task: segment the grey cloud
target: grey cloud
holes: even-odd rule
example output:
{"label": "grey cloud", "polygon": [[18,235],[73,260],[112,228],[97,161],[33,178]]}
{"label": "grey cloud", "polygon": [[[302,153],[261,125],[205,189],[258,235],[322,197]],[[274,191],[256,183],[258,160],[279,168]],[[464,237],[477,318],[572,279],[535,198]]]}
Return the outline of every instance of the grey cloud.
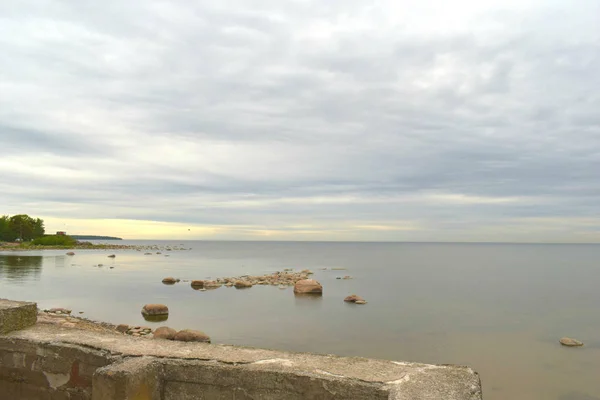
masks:
{"label": "grey cloud", "polygon": [[[59,203],[76,204],[77,217],[99,217],[107,214],[127,218],[196,223],[283,226],[301,221],[372,221],[407,220],[450,231],[462,217],[461,229],[479,230],[487,223],[500,224],[504,218],[553,217],[568,218],[595,217],[600,187],[596,176],[600,166],[600,94],[600,30],[589,17],[598,4],[581,0],[575,8],[567,1],[499,12],[492,6],[468,29],[447,32],[409,31],[407,23],[379,24],[393,9],[363,10],[364,2],[307,3],[263,1],[242,1],[224,5],[207,2],[23,2],[0,8],[11,35],[0,34],[0,51],[9,56],[0,61],[0,140],[7,148],[30,155],[50,153],[64,157],[62,161],[48,160],[54,166],[74,165],[89,178],[44,179],[24,171],[0,177],[0,185],[9,188],[22,181],[31,186],[0,193],[0,203],[29,203],[37,214],[65,215]],[[472,196],[475,200],[406,202],[401,199],[436,194]],[[353,197],[360,202],[320,203],[311,200],[320,197],[334,198]],[[528,198],[527,202],[485,203],[486,198]],[[317,20],[335,25],[337,29],[316,31]],[[249,196],[265,205],[242,206]],[[344,18],[359,22],[356,26],[344,25]],[[572,36],[573,20],[580,28]],[[242,205],[231,208],[226,204],[237,201]],[[221,201],[224,212],[214,213]]]}

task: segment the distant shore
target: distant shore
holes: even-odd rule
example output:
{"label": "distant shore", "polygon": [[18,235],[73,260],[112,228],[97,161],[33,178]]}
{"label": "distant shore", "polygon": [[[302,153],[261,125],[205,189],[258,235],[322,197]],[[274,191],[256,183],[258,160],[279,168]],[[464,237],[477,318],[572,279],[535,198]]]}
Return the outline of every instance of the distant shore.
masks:
{"label": "distant shore", "polygon": [[160,246],[156,245],[131,245],[109,244],[95,244],[88,242],[79,242],[74,245],[69,246],[51,245],[36,245],[29,243],[7,242],[0,242],[0,251],[28,251],[51,250],[134,250],[138,251],[149,250],[159,251],[184,250],[189,250],[178,246],[172,246],[164,245]]}

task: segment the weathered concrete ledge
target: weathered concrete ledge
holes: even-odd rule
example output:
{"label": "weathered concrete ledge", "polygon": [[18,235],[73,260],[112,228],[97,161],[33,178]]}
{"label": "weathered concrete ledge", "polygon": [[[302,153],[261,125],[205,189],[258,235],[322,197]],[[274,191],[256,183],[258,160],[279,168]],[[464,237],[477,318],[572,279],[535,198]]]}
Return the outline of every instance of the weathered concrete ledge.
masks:
{"label": "weathered concrete ledge", "polygon": [[40,323],[36,325],[0,336],[0,392],[12,399],[69,399],[118,400],[128,399],[145,400],[226,399],[315,399],[480,400],[482,396],[479,376],[471,368],[455,366],[441,366],[314,354],[285,352],[233,346],[143,339],[110,332],[94,332]]}

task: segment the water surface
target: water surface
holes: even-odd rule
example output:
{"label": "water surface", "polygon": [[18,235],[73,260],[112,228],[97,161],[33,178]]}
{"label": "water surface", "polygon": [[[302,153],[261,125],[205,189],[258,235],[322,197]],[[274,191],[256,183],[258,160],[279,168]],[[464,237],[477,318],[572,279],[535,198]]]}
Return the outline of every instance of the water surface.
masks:
{"label": "water surface", "polygon": [[[21,253],[0,253],[0,297],[38,302],[40,307],[68,307],[90,318],[118,323],[152,325],[141,318],[140,310],[145,303],[166,303],[171,311],[166,324],[177,329],[189,328],[203,330],[217,343],[433,363],[468,364],[481,374],[485,400],[600,400],[600,245],[432,244],[394,243],[244,242],[143,242],[123,241],[118,244],[183,245],[187,250],[148,255],[134,250],[112,251],[79,251],[71,258],[62,251],[45,251]],[[172,276],[182,279],[200,279],[270,273],[284,268],[311,269],[324,287],[324,296],[315,298],[295,297],[291,288],[284,290],[269,286],[256,286],[247,290],[224,288],[202,292],[192,290],[188,284],[162,285],[162,278]],[[584,341],[585,347],[576,349],[560,347],[557,340],[564,335]],[[353,292],[365,298],[369,304],[360,306],[343,303],[343,298]],[[344,271],[322,271],[321,268],[348,268]],[[353,280],[336,280],[342,275],[353,275]],[[118,255],[114,260],[106,257],[111,253]]]}

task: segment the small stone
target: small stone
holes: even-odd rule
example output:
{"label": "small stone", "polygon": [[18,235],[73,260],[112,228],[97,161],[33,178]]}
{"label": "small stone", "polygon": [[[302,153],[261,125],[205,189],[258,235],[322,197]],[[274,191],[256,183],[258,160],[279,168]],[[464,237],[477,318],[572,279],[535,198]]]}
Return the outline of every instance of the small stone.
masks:
{"label": "small stone", "polygon": [[99,264],[96,266],[101,267],[103,266],[103,264]]}
{"label": "small stone", "polygon": [[67,252],[66,255],[70,256],[74,256],[76,254],[73,252]]}
{"label": "small stone", "polygon": [[562,337],[559,342],[562,344],[562,345],[570,347],[576,347],[583,346],[583,344],[582,342],[572,338],[566,337]]}
{"label": "small stone", "polygon": [[[235,287],[239,289],[240,288],[249,288],[253,286],[252,283],[245,281],[236,281],[234,284]],[[229,283],[228,284],[229,286]]]}
{"label": "small stone", "polygon": [[133,336],[137,337],[141,336],[140,333],[139,333],[135,332],[137,333],[132,333],[131,336]]}
{"label": "small stone", "polygon": [[201,331],[194,330],[190,330],[186,329],[178,332],[174,337],[174,340],[178,341],[191,342],[201,342],[210,343],[210,337]]}
{"label": "small stone", "polygon": [[164,326],[157,328],[154,332],[154,339],[162,339],[173,340],[177,332],[176,330],[169,327]]}
{"label": "small stone", "polygon": [[107,257],[111,258],[115,258],[117,256],[114,254],[112,254]]}
{"label": "small stone", "polygon": [[177,282],[175,278],[171,277],[167,277],[162,280],[163,285],[164,284],[166,284],[171,285],[176,283]]}
{"label": "small stone", "polygon": [[125,324],[119,324],[116,328],[116,330],[122,333],[126,333],[129,329],[129,326]]}
{"label": "small stone", "polygon": [[347,296],[344,300],[345,302],[349,302],[356,303],[359,301],[363,301],[365,300],[361,297],[354,294],[353,295]]}

